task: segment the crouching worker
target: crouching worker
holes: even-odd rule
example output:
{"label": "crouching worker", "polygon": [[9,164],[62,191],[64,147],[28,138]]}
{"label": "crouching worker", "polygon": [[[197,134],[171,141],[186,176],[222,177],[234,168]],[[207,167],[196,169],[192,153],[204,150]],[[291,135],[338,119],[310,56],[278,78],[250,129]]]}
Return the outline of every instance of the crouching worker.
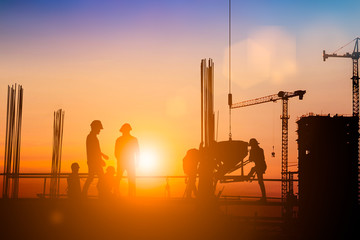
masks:
{"label": "crouching worker", "polygon": [[114,167],[110,166],[108,168],[107,166],[106,172],[103,177],[104,178],[99,179],[98,185],[97,185],[100,199],[112,199],[114,196],[114,192],[116,184],[115,169]]}
{"label": "crouching worker", "polygon": [[267,167],[265,160],[264,153],[263,149],[259,147],[259,145],[258,141],[254,138],[251,138],[249,142],[249,146],[251,147],[249,159],[250,162],[254,162],[255,166],[251,169],[248,175],[248,179],[250,179],[254,177],[255,173],[256,173],[258,180],[258,181],[262,195],[260,201],[266,201],[266,194],[265,187],[263,179],[263,175],[266,171]]}
{"label": "crouching worker", "polygon": [[193,192],[195,197],[197,196],[196,179],[198,171],[198,166],[200,157],[200,153],[199,150],[194,148],[187,151],[186,155],[183,160],[183,168],[184,172],[187,176],[185,183],[187,184],[185,192],[187,198],[191,198]]}
{"label": "crouching worker", "polygon": [[74,162],[71,166],[72,173],[68,176],[67,181],[68,186],[67,188],[68,198],[71,199],[80,199],[81,195],[81,189],[80,182],[80,178],[78,173],[80,168],[78,163]]}

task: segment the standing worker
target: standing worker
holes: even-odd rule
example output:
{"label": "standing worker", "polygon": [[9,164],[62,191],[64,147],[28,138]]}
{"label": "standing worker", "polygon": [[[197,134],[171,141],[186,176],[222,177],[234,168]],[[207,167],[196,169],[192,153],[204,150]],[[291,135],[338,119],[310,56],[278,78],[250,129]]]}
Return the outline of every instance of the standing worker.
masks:
{"label": "standing worker", "polygon": [[97,137],[97,136],[103,128],[102,124],[100,120],[95,120],[90,124],[91,128],[91,132],[88,135],[86,141],[87,158],[88,170],[88,178],[87,178],[82,191],[84,197],[86,197],[90,185],[94,178],[95,174],[97,175],[100,180],[104,175],[103,168],[105,165],[103,158],[107,160],[109,159],[109,157],[101,152],[99,141]]}
{"label": "standing worker", "polygon": [[117,180],[118,182],[117,191],[119,191],[119,185],[124,172],[125,171],[127,172],[128,182],[128,193],[130,197],[134,197],[136,190],[136,175],[135,168],[138,163],[139,159],[139,146],[137,138],[131,135],[130,132],[132,129],[129,123],[124,123],[120,129],[120,132],[123,134],[116,140],[115,149],[115,156],[117,160]]}
{"label": "standing worker", "polygon": [[259,145],[258,141],[254,138],[251,138],[249,142],[249,146],[251,147],[249,159],[250,162],[254,162],[256,164],[255,165],[251,170],[248,175],[249,179],[254,177],[255,172],[258,178],[258,181],[262,195],[260,201],[266,201],[266,194],[265,187],[263,179],[263,175],[266,171],[267,167],[265,160],[264,153],[263,149],[259,147]]}
{"label": "standing worker", "polygon": [[186,181],[187,186],[186,187],[185,193],[187,198],[191,198],[192,197],[192,193],[194,193],[194,196],[197,197],[196,179],[198,171],[198,167],[200,158],[200,154],[198,149],[193,148],[187,151],[186,155],[183,159],[183,168],[184,172],[187,176]]}

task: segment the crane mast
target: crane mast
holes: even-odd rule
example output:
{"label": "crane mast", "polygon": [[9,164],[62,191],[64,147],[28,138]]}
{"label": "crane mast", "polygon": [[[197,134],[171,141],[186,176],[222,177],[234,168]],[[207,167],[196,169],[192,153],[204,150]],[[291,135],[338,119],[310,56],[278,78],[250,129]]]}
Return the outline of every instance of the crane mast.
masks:
{"label": "crane mast", "polygon": [[[244,107],[270,102],[275,102],[282,99],[282,113],[281,117],[282,121],[282,169],[281,173],[282,177],[281,181],[282,185],[281,192],[282,193],[281,197],[283,205],[285,207],[286,198],[289,191],[292,187],[289,181],[288,176],[289,176],[288,171],[288,122],[289,118],[288,111],[288,102],[289,98],[298,96],[301,101],[303,96],[306,92],[305,90],[298,90],[294,92],[287,92],[281,91],[276,94],[240,102],[231,105],[231,109],[239,108]],[[283,208],[283,214],[285,214],[285,208]]]}

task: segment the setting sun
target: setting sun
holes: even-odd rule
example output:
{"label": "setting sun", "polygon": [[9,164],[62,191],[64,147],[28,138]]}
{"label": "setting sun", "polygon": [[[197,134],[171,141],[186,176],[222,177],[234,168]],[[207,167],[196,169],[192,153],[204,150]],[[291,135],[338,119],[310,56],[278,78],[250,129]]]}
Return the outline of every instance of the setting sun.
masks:
{"label": "setting sun", "polygon": [[139,170],[144,173],[149,173],[154,170],[157,166],[158,157],[156,153],[153,150],[147,149],[143,150],[142,150],[140,154],[139,165]]}
{"label": "setting sun", "polygon": [[70,0],[56,1],[34,0],[0,0],[0,233],[1,239],[85,239],[89,240],[126,239],[249,239],[260,240],[283,239],[360,239],[360,167],[359,120],[360,112],[359,81],[360,37],[359,18],[360,0],[327,1],[243,0],[130,0]]}

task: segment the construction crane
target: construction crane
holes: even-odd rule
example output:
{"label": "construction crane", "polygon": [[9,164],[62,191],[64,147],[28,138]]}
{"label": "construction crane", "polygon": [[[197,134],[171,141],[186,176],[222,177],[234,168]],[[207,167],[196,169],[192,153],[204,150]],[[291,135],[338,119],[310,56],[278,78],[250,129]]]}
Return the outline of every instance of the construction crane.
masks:
{"label": "construction crane", "polygon": [[[288,121],[290,117],[288,114],[288,102],[289,98],[296,97],[298,96],[301,101],[303,96],[306,92],[305,90],[298,90],[293,92],[288,92],[280,91],[276,94],[271,95],[250,100],[239,102],[231,105],[231,109],[240,108],[260,104],[270,102],[275,102],[282,99],[282,113],[281,117],[282,121],[282,168],[281,175],[282,189],[281,194],[282,192],[281,198],[284,207],[286,200],[287,196],[291,187],[289,180],[288,167]],[[283,214],[285,214],[284,211],[285,211],[283,208]]]}
{"label": "construction crane", "polygon": [[[360,38],[358,37],[348,43],[331,54],[326,54],[324,49],[323,52],[323,60],[325,61],[327,58],[332,57],[350,58],[352,59],[353,67],[352,86],[352,96],[353,116],[355,117],[359,117],[359,79],[358,62],[360,57],[359,46],[359,42]],[[352,53],[348,53],[348,52],[342,55],[337,55],[337,53],[336,52],[352,43],[353,42],[355,42],[354,49]],[[359,156],[358,158],[358,179],[359,177],[358,186],[358,196],[360,196],[360,161]],[[359,198],[359,204],[360,202],[360,197]]]}
{"label": "construction crane", "polygon": [[[353,63],[353,71],[352,82],[353,100],[352,98],[353,106],[353,116],[359,116],[359,79],[358,62],[360,55],[358,43],[360,39],[359,37],[357,37],[347,44],[337,50],[333,53],[331,54],[326,54],[325,50],[323,50],[323,61],[326,61],[327,58],[332,57],[347,58],[351,58]],[[353,53],[348,53],[348,52],[342,55],[338,55],[336,52],[352,43],[353,42],[355,42]]]}

